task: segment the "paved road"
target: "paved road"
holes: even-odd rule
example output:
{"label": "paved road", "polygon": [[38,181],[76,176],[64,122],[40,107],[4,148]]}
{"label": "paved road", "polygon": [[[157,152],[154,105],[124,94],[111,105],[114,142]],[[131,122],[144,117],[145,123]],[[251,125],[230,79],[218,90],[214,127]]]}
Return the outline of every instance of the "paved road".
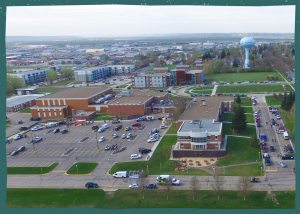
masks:
{"label": "paved road", "polygon": [[[11,112],[13,113],[6,113],[6,115],[11,122],[13,126],[6,128],[6,137],[10,136],[18,132],[19,132],[19,128],[22,126],[24,126],[28,127],[36,123],[36,121],[30,121],[31,115],[31,113],[21,113],[15,112],[16,113]],[[23,121],[23,124],[18,124],[18,121],[21,120]]]}

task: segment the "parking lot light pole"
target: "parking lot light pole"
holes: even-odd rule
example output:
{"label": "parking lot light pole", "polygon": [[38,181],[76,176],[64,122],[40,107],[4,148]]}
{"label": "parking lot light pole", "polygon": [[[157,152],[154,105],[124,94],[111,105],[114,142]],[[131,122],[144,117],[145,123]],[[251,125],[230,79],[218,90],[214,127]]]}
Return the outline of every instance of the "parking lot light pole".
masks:
{"label": "parking lot light pole", "polygon": [[97,136],[97,131],[96,134],[96,138],[97,146],[98,150],[97,150],[99,153],[99,149]]}
{"label": "parking lot light pole", "polygon": [[261,168],[261,176],[262,174],[262,166]]}

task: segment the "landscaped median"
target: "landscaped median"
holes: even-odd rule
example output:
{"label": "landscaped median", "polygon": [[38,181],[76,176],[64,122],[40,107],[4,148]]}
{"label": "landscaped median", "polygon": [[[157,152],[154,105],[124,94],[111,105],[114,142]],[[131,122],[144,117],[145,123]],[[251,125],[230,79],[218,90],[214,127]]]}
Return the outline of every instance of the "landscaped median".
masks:
{"label": "landscaped median", "polygon": [[109,114],[107,113],[104,113],[100,114],[96,114],[96,117],[92,118],[92,119],[89,120],[91,121],[97,121],[108,120],[112,120],[116,117],[109,116]]}
{"label": "landscaped median", "polygon": [[53,163],[51,166],[47,167],[15,167],[7,167],[7,174],[46,174],[51,172],[58,164],[59,163]]}
{"label": "landscaped median", "polygon": [[178,127],[177,123],[173,123],[170,127],[166,133],[167,134],[177,134],[178,128]]}
{"label": "landscaped median", "polygon": [[83,162],[80,162],[73,164],[68,170],[66,173],[66,174],[71,175],[84,175],[92,173],[96,167],[97,167],[98,163],[91,163]]}
{"label": "landscaped median", "polygon": [[69,189],[65,192],[60,189],[25,189],[7,188],[6,203],[6,208],[72,208],[76,207],[89,208],[114,209],[130,209],[153,208],[187,208],[218,209],[295,209],[295,191],[289,191],[287,195],[284,191],[271,191],[275,199],[267,197],[267,191],[252,191],[247,194],[247,199],[245,202],[239,191],[221,191],[219,200],[216,192],[203,190],[197,191],[193,201],[193,194],[191,190],[172,190],[167,201],[166,198],[166,192],[161,189],[146,191],[144,200],[141,191],[134,189],[130,190],[126,189],[112,192],[105,192],[101,189],[95,189],[91,191],[90,189]]}
{"label": "landscaped median", "polygon": [[115,163],[109,172],[111,174],[112,174],[118,171],[143,170],[145,174],[154,175],[162,174],[181,175],[212,175],[201,169],[190,169],[184,172],[176,172],[174,169],[181,166],[178,161],[169,160],[170,158],[172,145],[175,145],[177,141],[177,136],[164,136],[160,142],[154,153],[149,161],[135,161],[133,160],[129,162]]}

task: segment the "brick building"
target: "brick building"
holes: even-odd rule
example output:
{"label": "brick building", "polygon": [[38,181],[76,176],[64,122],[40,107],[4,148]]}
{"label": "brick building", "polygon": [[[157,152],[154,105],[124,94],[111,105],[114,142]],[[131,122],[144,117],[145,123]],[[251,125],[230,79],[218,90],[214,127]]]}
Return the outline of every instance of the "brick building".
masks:
{"label": "brick building", "polygon": [[45,95],[41,94],[32,94],[30,95],[26,95],[16,96],[6,99],[6,111],[9,112],[13,112],[21,110],[34,105],[36,104],[35,100]]}
{"label": "brick building", "polygon": [[170,86],[170,73],[164,74],[166,73],[161,73],[149,74],[137,75],[139,74],[136,73],[132,74],[132,88],[136,89],[143,88],[151,88],[162,87],[166,87]]}
{"label": "brick building", "polygon": [[80,87],[78,88],[69,88],[47,95],[36,100],[36,106],[31,108],[32,117],[39,117],[42,119],[61,119],[66,117],[72,114],[72,109],[76,111],[99,112],[107,112],[107,105],[94,105],[95,101],[101,97],[103,97],[108,94],[112,94],[114,90],[110,87]]}

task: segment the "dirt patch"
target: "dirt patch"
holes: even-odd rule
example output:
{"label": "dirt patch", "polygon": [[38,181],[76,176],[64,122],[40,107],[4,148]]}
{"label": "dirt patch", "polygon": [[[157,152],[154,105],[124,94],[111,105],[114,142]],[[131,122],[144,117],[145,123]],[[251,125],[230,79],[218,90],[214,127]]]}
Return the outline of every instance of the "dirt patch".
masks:
{"label": "dirt patch", "polygon": [[269,192],[266,196],[265,201],[267,199],[271,199],[275,204],[279,204],[275,196],[277,195],[270,193]]}
{"label": "dirt patch", "polygon": [[175,170],[177,172],[181,172],[186,171],[186,167],[176,167]]}
{"label": "dirt patch", "polygon": [[112,196],[116,193],[113,191],[109,191],[105,192],[107,196]]}

